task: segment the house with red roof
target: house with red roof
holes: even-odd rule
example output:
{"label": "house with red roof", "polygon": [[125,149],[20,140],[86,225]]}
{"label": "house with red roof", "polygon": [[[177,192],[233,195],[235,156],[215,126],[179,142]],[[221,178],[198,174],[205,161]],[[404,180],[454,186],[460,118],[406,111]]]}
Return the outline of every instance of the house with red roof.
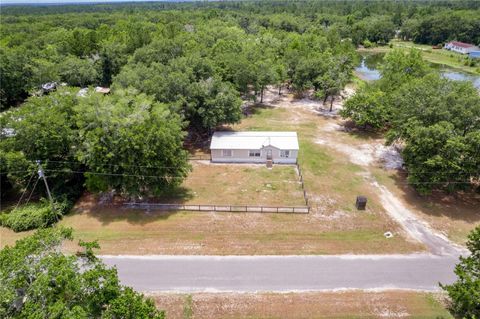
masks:
{"label": "house with red roof", "polygon": [[445,44],[444,48],[458,53],[464,54],[468,54],[471,52],[475,51],[479,51],[480,49],[479,47],[472,44],[465,43],[457,41],[452,41]]}

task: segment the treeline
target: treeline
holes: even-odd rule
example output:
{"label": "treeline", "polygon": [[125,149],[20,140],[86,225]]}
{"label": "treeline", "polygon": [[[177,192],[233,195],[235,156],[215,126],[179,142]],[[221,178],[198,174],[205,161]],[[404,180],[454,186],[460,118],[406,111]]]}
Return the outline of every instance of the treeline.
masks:
{"label": "treeline", "polygon": [[398,49],[386,54],[381,70],[382,78],[374,83],[366,85],[347,101],[345,107],[342,111],[343,116],[352,120],[360,127],[386,131],[388,143],[395,143],[401,148],[408,176],[408,181],[422,193],[428,193],[436,189],[452,192],[460,190],[480,190],[480,95],[470,82],[452,81],[440,77],[437,72],[433,72],[423,60],[419,51],[412,50],[409,54]]}
{"label": "treeline", "polygon": [[[329,34],[330,46],[332,41],[349,40],[355,45],[375,43],[386,44],[396,35],[421,43],[440,44],[449,40],[457,40],[475,43],[480,43],[480,3],[476,1],[358,1],[267,1],[164,3],[140,3],[55,6],[2,7],[2,33],[0,37],[0,65],[1,79],[0,104],[3,109],[20,103],[43,83],[50,81],[60,81],[75,86],[100,85],[109,86],[122,67],[130,61],[136,50],[154,42],[151,47],[166,39],[179,43],[180,37],[184,42],[179,49],[186,45],[200,45],[197,56],[202,59],[216,53],[202,48],[207,40],[210,50],[215,41],[223,37],[233,37],[229,41],[252,41],[269,33],[274,35],[274,43],[265,40],[255,53],[248,53],[247,59],[264,55],[263,49],[278,59],[289,44],[291,34]],[[211,66],[222,68],[220,61]],[[232,83],[238,88],[244,83]],[[207,34],[212,27],[213,37]],[[291,78],[293,71],[286,68]],[[281,68],[276,67],[275,71],[282,72]],[[255,85],[262,86],[260,79]],[[221,33],[216,29],[225,29]],[[252,83],[257,80],[247,79]],[[247,49],[241,47],[242,53]],[[223,34],[232,31],[231,35]]]}

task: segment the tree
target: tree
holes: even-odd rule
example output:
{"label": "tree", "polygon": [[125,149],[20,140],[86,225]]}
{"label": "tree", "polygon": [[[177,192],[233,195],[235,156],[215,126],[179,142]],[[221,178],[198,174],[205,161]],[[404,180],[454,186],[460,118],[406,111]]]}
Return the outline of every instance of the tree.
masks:
{"label": "tree", "polygon": [[389,115],[385,103],[385,93],[374,88],[369,88],[365,89],[360,89],[354,96],[347,100],[343,108],[339,113],[345,118],[349,118],[358,125],[365,128],[369,126],[375,129],[379,129],[384,127],[389,119]]}
{"label": "tree", "polygon": [[76,86],[85,87],[85,86],[97,83],[99,79],[98,73],[93,61],[89,59],[83,59],[73,56],[68,56],[65,60],[61,62],[59,69],[60,76],[62,80],[66,82],[71,86]]}
{"label": "tree", "polygon": [[416,78],[421,78],[430,72],[429,67],[423,59],[419,50],[413,49],[407,52],[399,49],[395,49],[386,54],[380,67],[380,70],[382,77],[379,84],[383,90],[393,91],[403,84]]}
{"label": "tree", "polygon": [[185,104],[185,113],[186,117],[189,121],[191,126],[201,130],[211,130],[223,124],[232,124],[241,120],[241,100],[236,92],[230,84],[223,82],[217,78],[210,78],[193,84],[190,88],[191,92]]}
{"label": "tree", "polygon": [[471,319],[480,318],[480,232],[480,227],[477,226],[468,236],[467,247],[471,253],[468,257],[460,257],[460,263],[457,264],[454,271],[457,276],[457,281],[450,285],[439,285],[448,293],[450,300],[449,309],[456,318],[467,318]]}
{"label": "tree", "polygon": [[238,93],[230,83],[223,81],[218,77],[212,77],[213,70],[209,61],[193,57],[181,57],[170,61],[168,66],[154,62],[149,66],[142,64],[134,65],[128,64],[114,80],[113,88],[124,88],[133,87],[148,94],[154,95],[157,101],[174,105],[189,123],[190,127],[199,130],[210,130],[220,125],[236,123],[241,119],[241,100]]}
{"label": "tree", "polygon": [[27,97],[28,86],[29,79],[31,75],[31,70],[29,66],[30,59],[29,58],[26,51],[22,48],[14,48],[16,49],[4,48],[3,45],[0,49],[0,110],[5,109],[20,102]]}
{"label": "tree", "polygon": [[76,121],[79,126],[80,143],[77,147],[76,157],[87,166],[89,170],[85,173],[87,188],[93,191],[102,191],[113,189],[120,193],[128,195],[153,194],[158,195],[180,184],[186,176],[189,170],[187,159],[187,153],[183,148],[183,139],[185,134],[182,130],[183,125],[179,115],[173,113],[164,105],[157,102],[151,97],[131,89],[124,91],[120,90],[109,96],[103,96],[93,92],[82,100],[76,107]]}
{"label": "tree", "polygon": [[469,133],[465,136],[459,136],[451,133],[455,129],[451,123],[443,121],[430,126],[424,127],[418,123],[412,124],[408,137],[406,140],[406,145],[402,153],[409,174],[408,181],[417,188],[416,189],[422,193],[428,193],[435,188],[441,188],[451,191],[467,189],[480,181],[480,174],[478,170],[480,166],[480,161],[478,156],[480,153],[480,132]]}
{"label": "tree", "polygon": [[[78,181],[78,174],[68,173],[72,171],[76,171],[80,168],[75,158],[75,146],[77,142],[76,125],[73,118],[74,112],[74,107],[77,103],[76,89],[61,87],[55,92],[42,96],[31,96],[21,107],[8,112],[1,119],[3,127],[10,129],[12,134],[2,139],[0,143],[0,151],[5,154],[5,159],[7,167],[7,175],[10,182],[18,189],[23,189],[35,166],[35,160],[42,160],[44,168],[48,173],[50,186],[55,193],[59,189],[61,194],[67,190],[66,185],[73,180]],[[44,185],[39,184],[37,189],[41,191]]]}
{"label": "tree", "polygon": [[283,63],[279,62],[274,65],[275,78],[278,89],[278,95],[281,95],[281,91],[283,86],[287,80],[287,71],[286,67]]}
{"label": "tree", "polygon": [[347,83],[349,78],[348,72],[343,72],[336,66],[332,66],[326,73],[318,77],[314,81],[316,89],[316,96],[323,98],[323,104],[325,104],[328,98],[331,97],[330,107],[329,111],[331,112],[333,108],[333,104],[335,96],[339,94]]}
{"label": "tree", "polygon": [[328,68],[329,57],[318,54],[313,57],[302,59],[297,64],[292,80],[293,87],[298,91],[301,92],[311,88],[318,89],[318,83],[315,83],[315,80],[319,79],[325,73]]}
{"label": "tree", "polygon": [[149,299],[127,287],[120,285],[116,269],[106,267],[94,254],[93,249],[99,247],[97,243],[89,243],[80,241],[79,245],[84,249],[76,255],[64,255],[61,251],[61,246],[64,241],[73,239],[71,229],[59,228],[51,228],[38,231],[32,235],[19,240],[12,247],[8,246],[0,251],[0,317],[5,318],[143,318],[163,319],[165,313],[156,309],[153,300]]}
{"label": "tree", "polygon": [[272,65],[272,63],[269,59],[264,61],[259,61],[256,66],[258,71],[257,83],[256,83],[259,88],[260,92],[260,103],[264,103],[263,102],[264,91],[267,85],[275,83],[276,72]]}

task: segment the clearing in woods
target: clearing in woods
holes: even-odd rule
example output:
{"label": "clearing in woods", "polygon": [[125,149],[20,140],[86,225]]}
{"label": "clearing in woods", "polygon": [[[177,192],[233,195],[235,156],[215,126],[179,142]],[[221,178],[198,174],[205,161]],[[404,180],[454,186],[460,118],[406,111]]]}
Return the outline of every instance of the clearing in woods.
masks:
{"label": "clearing in woods", "polygon": [[[371,134],[342,132],[340,121],[327,112],[318,111],[319,103],[307,99],[296,100],[290,95],[276,97],[272,90],[265,95],[265,102],[273,106],[257,106],[250,109],[251,113],[240,124],[230,127],[235,130],[298,131],[300,146],[299,160],[312,209],[309,215],[254,213],[215,213],[146,211],[126,209],[116,205],[100,206],[93,195],[86,195],[78,202],[74,211],[59,223],[74,228],[76,238],[99,241],[102,254],[216,254],[220,255],[341,254],[376,254],[424,252],[426,247],[406,235],[398,223],[392,220],[385,208],[378,188],[372,181],[372,177],[421,219],[430,222],[432,227],[443,232],[456,241],[463,242],[468,231],[480,221],[480,215],[473,202],[419,197],[408,186],[400,172],[381,168],[382,164],[397,165],[398,157],[383,147],[381,137]],[[296,176],[292,167],[275,166],[271,171],[262,166],[248,165],[211,165],[197,161],[178,198],[170,198],[171,202],[186,201],[193,203],[227,203],[231,201],[241,204],[248,200],[255,203],[292,205],[302,203]],[[1,228],[0,246],[13,243],[15,239],[25,235]],[[354,205],[356,194],[368,197],[367,211],[357,211]],[[388,239],[382,234],[391,231],[394,236]],[[340,107],[337,101],[333,108]]]}
{"label": "clearing in woods", "polygon": [[[332,148],[317,143],[319,137],[330,133],[325,130],[333,120],[311,110],[319,104],[308,100],[294,100],[291,95],[286,95],[279,101],[270,101],[275,107],[255,107],[251,109],[252,113],[239,124],[231,127],[236,130],[298,131],[300,146],[299,162],[302,168],[305,184],[312,206],[311,214],[225,213],[173,212],[128,210],[115,205],[100,206],[92,195],[87,195],[78,202],[74,213],[64,217],[60,224],[73,227],[76,238],[86,240],[98,240],[101,247],[100,254],[207,254],[220,255],[343,254],[353,253],[359,254],[410,253],[426,250],[423,245],[406,237],[400,226],[387,216],[376,190],[362,175],[362,167],[353,163],[342,153]],[[219,202],[236,197],[251,198],[253,202],[270,191],[263,192],[267,186],[249,185],[248,180],[239,182],[232,175],[222,176],[231,166],[207,166],[205,169],[224,170],[219,176],[222,183],[216,186],[208,186],[203,190],[192,184],[188,185],[191,189],[196,188],[196,196],[191,199],[199,203],[214,198]],[[291,188],[289,172],[278,172],[277,165],[271,172],[277,179],[288,180],[287,185],[276,186],[274,196],[270,197],[271,203],[293,203],[297,198]],[[357,211],[354,206],[355,198],[359,194],[366,195],[369,200],[366,211]],[[3,244],[11,242],[19,235],[4,230]],[[238,165],[237,171],[229,172],[236,175],[247,167]],[[390,230],[395,236],[387,239],[383,234]],[[192,177],[204,174],[204,170],[194,171]],[[339,134],[332,137],[341,140],[348,137]],[[265,97],[266,102],[276,97],[270,94]],[[249,176],[260,174],[252,168]],[[239,183],[243,185],[227,191]],[[248,187],[248,191],[243,194],[241,190]],[[253,176],[254,180],[258,181],[259,176]]]}

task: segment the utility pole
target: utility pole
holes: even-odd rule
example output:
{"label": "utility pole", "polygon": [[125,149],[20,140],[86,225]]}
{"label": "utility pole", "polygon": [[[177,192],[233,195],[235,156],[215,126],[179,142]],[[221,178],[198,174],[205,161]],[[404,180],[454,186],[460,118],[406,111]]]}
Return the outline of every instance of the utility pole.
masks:
{"label": "utility pole", "polygon": [[42,167],[41,165],[41,161],[39,160],[36,161],[36,162],[38,166],[38,172],[39,178],[42,178],[45,184],[45,185],[47,192],[52,208],[53,210],[53,201],[48,184]]}

